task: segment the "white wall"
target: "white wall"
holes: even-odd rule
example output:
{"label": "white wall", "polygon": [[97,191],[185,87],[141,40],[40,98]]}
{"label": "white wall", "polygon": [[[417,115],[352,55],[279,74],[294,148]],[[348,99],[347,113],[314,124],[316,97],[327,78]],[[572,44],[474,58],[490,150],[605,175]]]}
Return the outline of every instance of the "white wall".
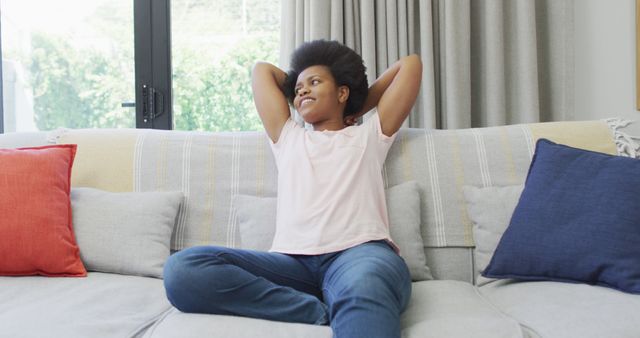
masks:
{"label": "white wall", "polygon": [[636,82],[635,78],[636,66],[635,0],[574,0],[575,76],[575,105],[574,119],[579,120],[598,119],[615,116],[619,116],[627,119],[640,120],[640,112],[636,110]]}

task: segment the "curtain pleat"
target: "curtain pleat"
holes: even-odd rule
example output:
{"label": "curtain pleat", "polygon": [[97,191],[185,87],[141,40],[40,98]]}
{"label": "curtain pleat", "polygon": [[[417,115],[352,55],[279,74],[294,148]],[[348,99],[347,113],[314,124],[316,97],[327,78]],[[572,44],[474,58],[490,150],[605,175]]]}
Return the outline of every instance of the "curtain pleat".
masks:
{"label": "curtain pleat", "polygon": [[[417,43],[414,50],[420,52],[423,64],[422,82],[419,96],[414,107],[414,111],[408,118],[410,126],[421,126],[425,128],[435,128],[438,126],[437,119],[440,106],[435,98],[439,96],[440,73],[435,71],[439,62],[439,58],[435,52],[439,40],[437,37],[438,28],[434,24],[438,22],[437,17],[434,23],[432,1],[427,1],[424,5],[418,6],[418,21],[416,26]],[[420,32],[429,32],[427,35]]]}
{"label": "curtain pleat", "polygon": [[425,128],[465,128],[545,121],[567,120],[573,118],[573,0],[333,0],[327,1],[299,0],[282,0],[282,24],[280,66],[287,69],[292,51],[303,42],[322,38],[340,41],[362,55],[370,83],[399,58],[414,53],[420,54],[423,62],[422,86],[417,101],[405,126]]}

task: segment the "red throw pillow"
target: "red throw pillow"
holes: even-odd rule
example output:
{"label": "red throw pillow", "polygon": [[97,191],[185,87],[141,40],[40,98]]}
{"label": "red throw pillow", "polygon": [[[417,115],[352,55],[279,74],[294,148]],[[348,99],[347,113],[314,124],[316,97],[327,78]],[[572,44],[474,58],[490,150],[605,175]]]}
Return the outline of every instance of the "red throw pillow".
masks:
{"label": "red throw pillow", "polygon": [[81,260],[73,231],[70,198],[70,175],[76,151],[76,145],[54,145],[40,147],[13,149],[0,149],[0,275],[10,276],[31,275],[60,276],[86,276],[86,270]]}

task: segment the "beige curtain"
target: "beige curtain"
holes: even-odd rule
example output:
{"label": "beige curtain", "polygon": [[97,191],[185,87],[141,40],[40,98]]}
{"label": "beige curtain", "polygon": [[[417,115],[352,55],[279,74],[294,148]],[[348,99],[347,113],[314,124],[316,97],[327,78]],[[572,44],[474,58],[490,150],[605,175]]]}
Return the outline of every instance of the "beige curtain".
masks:
{"label": "beige curtain", "polygon": [[573,0],[282,0],[282,18],[280,66],[286,69],[292,52],[302,42],[322,38],[340,41],[360,53],[365,61],[370,82],[400,57],[413,53],[419,54],[423,62],[423,75],[421,93],[406,125],[411,127],[452,129],[545,121],[572,120],[573,113]]}

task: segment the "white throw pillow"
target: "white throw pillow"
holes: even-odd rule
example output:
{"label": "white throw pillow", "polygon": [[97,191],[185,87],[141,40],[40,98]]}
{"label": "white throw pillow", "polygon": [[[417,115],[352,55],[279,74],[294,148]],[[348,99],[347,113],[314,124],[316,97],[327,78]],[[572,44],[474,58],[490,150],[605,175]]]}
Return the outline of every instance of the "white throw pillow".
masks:
{"label": "white throw pillow", "polygon": [[467,205],[467,209],[469,217],[473,225],[473,233],[475,244],[474,252],[475,270],[475,284],[481,286],[495,280],[481,276],[482,271],[487,267],[502,236],[509,224],[524,187],[524,185],[511,185],[509,186],[492,186],[486,187],[464,186],[463,191]]}
{"label": "white throw pillow", "polygon": [[[390,225],[390,236],[400,249],[401,255],[405,260],[409,268],[413,281],[434,279],[427,265],[424,250],[424,246],[420,231],[420,196],[418,184],[414,181],[410,181],[386,189],[386,196]],[[276,197],[261,197],[246,195],[235,195],[233,203],[237,217],[240,235],[240,248],[253,250],[268,251],[271,246],[275,233],[276,221]]]}
{"label": "white throw pillow", "polygon": [[81,258],[88,271],[94,271],[161,278],[164,264],[170,253],[170,243],[175,221],[183,199],[183,192],[132,192],[114,193],[91,188],[71,188],[71,202],[73,218],[73,228],[80,251]]}

